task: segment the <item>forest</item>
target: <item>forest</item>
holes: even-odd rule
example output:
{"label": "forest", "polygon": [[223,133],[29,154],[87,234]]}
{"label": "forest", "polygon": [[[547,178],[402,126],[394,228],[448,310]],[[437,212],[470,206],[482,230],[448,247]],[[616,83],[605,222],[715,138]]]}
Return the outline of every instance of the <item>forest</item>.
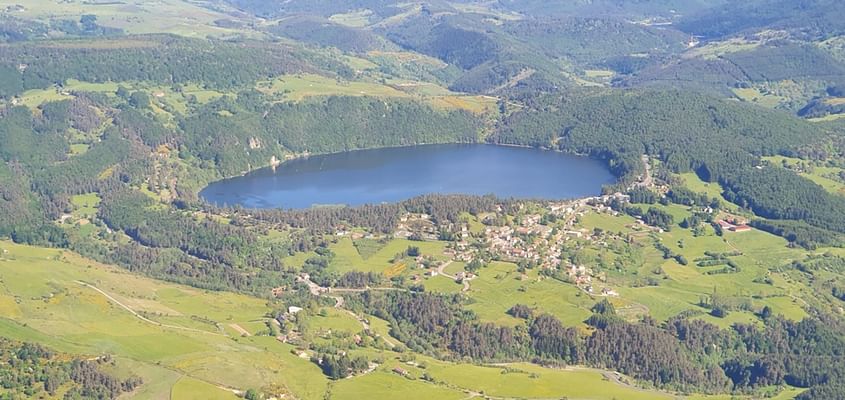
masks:
{"label": "forest", "polygon": [[[169,35],[112,36],[98,41],[83,39],[51,45],[46,41],[38,45],[16,44],[0,47],[0,68],[9,73],[1,82],[0,95],[7,97],[19,94],[26,90],[61,85],[69,79],[91,82],[149,81],[168,85],[192,82],[223,89],[244,87],[257,81],[283,74],[315,72],[351,77],[354,73],[347,66],[305,49],[264,42],[231,42],[188,39]],[[145,60],[157,60],[151,64]]]}
{"label": "forest", "polygon": [[[184,329],[234,346],[275,347],[285,354],[253,360],[269,374],[316,373],[327,390],[307,398],[333,398],[361,375],[408,384],[455,390],[453,383],[436,381],[437,366],[414,376],[425,364],[485,368],[501,363],[530,363],[545,367],[582,366],[625,375],[638,390],[759,397],[794,388],[798,400],[839,399],[845,391],[845,326],[837,312],[845,296],[841,252],[845,242],[845,161],[842,120],[845,68],[841,1],[825,0],[681,1],[427,1],[417,4],[383,0],[173,1],[193,13],[178,23],[149,28],[122,14],[94,14],[120,4],[63,2],[61,7],[94,9],[94,13],[62,18],[30,6],[10,6],[0,12],[0,241],[54,249],[38,261],[112,264],[135,274],[179,284],[177,292],[249,298],[254,319],[237,326],[228,310],[138,311],[161,331],[181,312],[190,318]],[[602,191],[629,195],[569,204],[572,220],[543,209],[550,203],[456,194],[429,194],[389,204],[283,210],[207,204],[198,193],[211,182],[298,158],[353,150],[439,143],[484,143],[548,149],[600,159],[618,179]],[[115,398],[142,385],[140,377],[114,378],[112,358],[61,354],[40,345],[0,339],[0,397]],[[550,242],[530,259],[498,255],[484,238],[501,226],[517,232],[501,240],[511,246]],[[23,300],[54,307],[52,281],[44,293],[4,298],[1,304],[15,310]],[[754,228],[739,234],[713,223],[734,218]],[[172,300],[164,290],[137,303]],[[242,391],[245,398],[260,398],[255,390]],[[708,283],[680,281],[689,275]]]}
{"label": "forest", "polygon": [[573,328],[564,326],[553,316],[546,314],[535,315],[516,304],[511,312],[525,319],[525,324],[511,328],[480,322],[472,313],[462,309],[460,296],[397,292],[385,293],[365,292],[358,301],[367,312],[390,321],[393,336],[400,339],[415,351],[458,359],[467,358],[479,362],[503,362],[531,358],[540,363],[556,365],[579,364],[615,369],[665,389],[719,393],[728,390],[743,393],[763,386],[787,384],[810,388],[799,399],[813,399],[824,393],[834,393],[842,387],[845,370],[841,369],[843,339],[840,334],[841,322],[833,316],[821,316],[794,322],[775,316],[766,316],[764,327],[737,324],[727,331],[707,323],[679,316],[661,325],[648,318],[633,324],[617,317],[612,305],[603,300],[593,307],[593,315],[586,321],[598,329],[585,336]]}

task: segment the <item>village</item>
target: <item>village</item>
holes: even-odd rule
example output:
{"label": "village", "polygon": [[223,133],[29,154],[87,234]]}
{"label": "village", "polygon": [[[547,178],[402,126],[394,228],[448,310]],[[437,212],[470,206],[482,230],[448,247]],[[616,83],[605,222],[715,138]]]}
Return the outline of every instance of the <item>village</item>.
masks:
{"label": "village", "polygon": [[[615,217],[621,213],[610,206],[615,202],[627,203],[631,200],[628,195],[617,193],[607,195],[564,201],[542,203],[541,208],[502,219],[501,212],[477,216],[484,227],[473,230],[466,221],[449,228],[458,232],[444,253],[448,260],[444,262],[434,262],[421,256],[415,261],[426,269],[425,275],[432,277],[441,275],[464,284],[464,292],[470,289],[470,282],[483,272],[473,268],[452,274],[445,273],[445,268],[453,262],[461,262],[469,265],[475,262],[483,263],[491,260],[511,262],[518,265],[556,272],[556,276],[565,275],[565,280],[591,296],[619,297],[619,292],[609,285],[603,273],[597,273],[588,265],[574,264],[563,254],[566,244],[575,241],[580,246],[598,245],[606,247],[606,236],[579,226],[580,219],[590,213],[606,214]],[[420,240],[438,240],[438,229],[428,216],[423,214],[412,214],[404,217],[394,236],[398,238],[414,238]],[[701,210],[712,216],[712,225],[717,231],[731,233],[747,232],[753,230],[744,217],[706,207]],[[636,217],[634,224],[627,225],[630,230],[623,239],[630,242],[665,232],[663,228],[647,225],[642,218]],[[419,281],[419,275],[413,275],[412,281]]]}
{"label": "village", "polygon": [[[500,214],[479,215],[484,228],[472,230],[469,223],[463,222],[451,228],[458,232],[454,242],[449,245],[444,254],[450,260],[436,263],[424,272],[428,277],[443,276],[464,284],[464,292],[470,289],[469,283],[481,272],[475,269],[449,274],[444,269],[453,262],[461,262],[469,265],[475,262],[482,263],[491,259],[525,265],[545,270],[556,270],[565,275],[567,280],[589,295],[602,296],[619,296],[618,292],[605,284],[598,285],[593,269],[586,265],[575,265],[562,255],[564,245],[571,240],[590,242],[597,239],[592,231],[578,227],[579,219],[592,212],[619,215],[609,205],[615,201],[628,201],[628,195],[615,194],[573,200],[543,203],[542,208],[521,214],[516,218],[496,218]],[[415,214],[403,217],[401,224],[393,236],[401,238],[419,238],[432,241],[438,238],[436,228],[427,215]]]}

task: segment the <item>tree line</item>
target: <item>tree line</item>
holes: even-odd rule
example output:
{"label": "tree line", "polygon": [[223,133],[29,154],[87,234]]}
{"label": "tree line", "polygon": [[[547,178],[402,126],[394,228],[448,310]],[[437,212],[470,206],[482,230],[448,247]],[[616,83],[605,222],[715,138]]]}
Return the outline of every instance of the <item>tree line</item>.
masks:
{"label": "tree line", "polygon": [[449,359],[467,359],[479,362],[502,362],[532,359],[538,363],[559,365],[582,364],[619,371],[661,388],[691,392],[722,393],[750,393],[759,388],[774,385],[790,385],[810,389],[802,395],[801,399],[839,398],[823,396],[833,393],[842,397],[845,352],[842,322],[834,317],[820,314],[796,322],[764,311],[761,315],[762,325],[738,324],[726,330],[700,320],[681,315],[661,324],[648,317],[634,324],[618,317],[607,300],[596,304],[588,321],[596,330],[586,335],[571,327],[566,327],[550,314],[538,314],[524,306],[515,305],[510,312],[524,319],[524,324],[506,327],[480,321],[473,313],[463,309],[460,296],[410,292],[366,293],[351,301],[353,305],[391,322],[391,334],[413,350]]}
{"label": "tree line", "polygon": [[118,379],[101,371],[101,367],[112,361],[108,357],[90,361],[67,357],[37,344],[16,342],[5,338],[0,338],[0,384],[4,389],[3,398],[39,398],[43,396],[56,396],[63,391],[65,400],[88,400],[114,399],[126,392],[130,392],[143,383],[139,377],[131,377],[125,380]]}

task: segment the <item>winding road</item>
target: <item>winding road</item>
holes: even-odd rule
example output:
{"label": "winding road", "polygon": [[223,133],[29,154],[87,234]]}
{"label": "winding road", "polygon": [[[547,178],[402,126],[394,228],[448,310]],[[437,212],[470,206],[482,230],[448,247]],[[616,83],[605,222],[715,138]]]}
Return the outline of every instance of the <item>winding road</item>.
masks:
{"label": "winding road", "polygon": [[[458,278],[445,272],[446,268],[454,262],[450,260],[438,266],[437,269],[438,274],[457,281]],[[462,292],[468,292],[470,289],[470,284],[471,278],[466,278],[461,280],[463,284]]]}
{"label": "winding road", "polygon": [[[301,281],[305,283],[309,288],[310,293],[315,296],[329,297],[335,300],[334,308],[342,310],[357,320],[362,326],[365,331],[369,331],[372,329],[366,319],[349,310],[343,308],[345,301],[342,296],[333,296],[329,293],[334,292],[359,293],[369,290],[380,290],[384,291],[391,290],[404,290],[402,289],[385,287],[379,288],[351,289],[333,289],[320,286],[308,278],[302,278]],[[386,336],[376,333],[375,336],[381,338],[391,347],[396,347],[396,344]]]}

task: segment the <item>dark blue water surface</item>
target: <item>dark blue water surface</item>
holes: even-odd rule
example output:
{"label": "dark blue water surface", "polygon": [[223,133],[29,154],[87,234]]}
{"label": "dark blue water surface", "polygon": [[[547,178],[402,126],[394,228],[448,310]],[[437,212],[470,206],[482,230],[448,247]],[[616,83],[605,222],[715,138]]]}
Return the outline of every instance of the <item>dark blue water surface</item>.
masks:
{"label": "dark blue water surface", "polygon": [[258,170],[245,175],[212,183],[199,194],[206,200],[217,205],[240,205],[251,208],[305,208],[317,205],[354,205],[396,202],[424,194],[494,194],[499,197],[554,199],[562,199],[595,195],[600,193],[602,185],[614,182],[614,178],[602,162],[588,158],[535,149],[489,145],[463,145],[453,144],[367,150],[309,157],[283,163],[274,171],[269,168]]}

